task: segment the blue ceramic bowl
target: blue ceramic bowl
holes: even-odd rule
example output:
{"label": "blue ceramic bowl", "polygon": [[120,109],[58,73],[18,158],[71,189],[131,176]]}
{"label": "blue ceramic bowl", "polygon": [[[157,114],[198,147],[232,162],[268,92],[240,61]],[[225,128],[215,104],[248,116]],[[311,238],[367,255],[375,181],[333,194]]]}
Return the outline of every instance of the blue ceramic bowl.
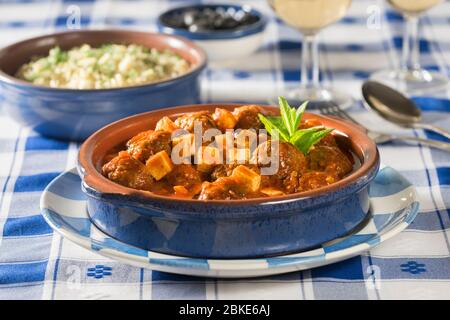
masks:
{"label": "blue ceramic bowl", "polygon": [[[161,14],[158,18],[157,23],[159,31],[162,32],[185,37],[192,40],[204,49],[207,53],[209,58],[216,60],[237,58],[248,55],[256,51],[260,47],[264,37],[264,33],[267,23],[267,19],[262,13],[247,5],[225,4],[198,4],[173,8]],[[257,18],[254,23],[230,30],[192,31],[171,25],[170,18],[176,15],[180,15],[193,10],[202,10],[207,9],[215,10],[220,9],[224,11],[246,12]]]}
{"label": "blue ceramic bowl", "polygon": [[[119,30],[86,30],[53,34],[30,39],[12,45],[0,50],[0,90],[7,113],[14,119],[22,124],[29,126],[41,134],[50,137],[69,140],[83,140],[103,126],[124,117],[163,107],[176,105],[197,103],[199,99],[199,74],[206,66],[206,56],[204,51],[188,40],[173,36],[153,33]],[[96,46],[106,43],[133,43],[159,49],[168,48],[176,52],[191,63],[193,67],[188,73],[172,79],[155,83],[136,86],[112,89],[86,90],[59,89],[33,85],[28,82],[17,79],[14,75],[20,66],[29,61],[31,57],[44,55],[48,54],[49,49],[57,45],[64,49],[68,49],[85,43]]]}
{"label": "blue ceramic bowl", "polygon": [[[368,185],[375,176],[379,167],[379,155],[375,144],[360,128],[332,118],[311,114],[305,114],[306,119],[317,118],[326,126],[335,128],[334,133],[340,142],[352,150],[361,162],[361,166],[342,180],[329,186],[308,192],[277,197],[229,201],[217,200],[209,201],[176,199],[124,187],[113,182],[102,176],[100,172],[103,159],[113,147],[120,144],[139,132],[152,128],[161,117],[167,115],[175,117],[189,111],[214,110],[217,105],[196,105],[172,108],[150,112],[124,119],[99,130],[82,145],[79,156],[79,171],[83,181],[82,188],[88,199],[88,213],[93,222],[102,230],[110,236],[124,242],[147,250],[176,255],[207,258],[239,258],[262,257],[306,250],[347,234],[359,226],[369,213]],[[225,105],[224,108],[231,109],[239,105]],[[273,107],[266,107],[273,111],[279,110]]]}

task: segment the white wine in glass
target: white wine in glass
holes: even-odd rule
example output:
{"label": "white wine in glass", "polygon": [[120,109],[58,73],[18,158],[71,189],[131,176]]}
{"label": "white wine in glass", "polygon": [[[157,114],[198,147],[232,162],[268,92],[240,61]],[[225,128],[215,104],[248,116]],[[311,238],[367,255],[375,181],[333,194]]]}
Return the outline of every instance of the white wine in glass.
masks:
{"label": "white wine in glass", "polygon": [[421,14],[443,1],[444,0],[387,0],[388,3],[396,10],[402,13],[406,22],[405,32],[404,32],[402,53],[400,67],[396,70],[382,70],[375,73],[370,78],[382,82],[408,94],[426,94],[445,89],[448,83],[448,79],[443,74],[436,72],[432,72],[422,68],[420,64],[419,25],[419,18]]}
{"label": "white wine in glass", "polygon": [[317,39],[317,35],[321,29],[341,19],[347,12],[351,4],[352,0],[268,0],[269,4],[275,12],[279,18],[289,25],[299,30],[303,35],[301,70],[301,87],[284,94],[289,101],[293,104],[297,104],[307,100],[315,102],[326,101],[332,101],[343,107],[350,105],[353,100],[349,94],[330,88],[323,87],[319,80],[319,56]]}
{"label": "white wine in glass", "polygon": [[444,0],[388,0],[388,3],[390,3],[392,7],[401,12],[405,14],[416,15],[423,13],[423,12],[428,10],[443,1]]}
{"label": "white wine in glass", "polygon": [[318,33],[323,28],[341,19],[347,11],[351,3],[351,0],[272,0],[273,8],[279,17],[288,24],[300,30],[305,35]]}

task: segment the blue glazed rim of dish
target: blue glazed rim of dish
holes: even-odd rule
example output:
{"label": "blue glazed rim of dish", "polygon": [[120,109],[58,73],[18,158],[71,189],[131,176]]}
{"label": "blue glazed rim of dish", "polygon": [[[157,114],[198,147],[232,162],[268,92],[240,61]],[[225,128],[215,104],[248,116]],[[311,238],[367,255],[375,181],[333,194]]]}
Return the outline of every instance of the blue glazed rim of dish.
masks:
{"label": "blue glazed rim of dish", "polygon": [[153,36],[158,35],[171,38],[186,44],[190,50],[194,50],[199,55],[199,62],[184,74],[164,80],[151,83],[147,83],[123,87],[96,89],[81,89],[59,88],[37,85],[9,74],[0,69],[0,85],[2,83],[24,89],[29,89],[43,92],[48,91],[55,93],[75,93],[79,94],[104,93],[123,91],[130,91],[142,89],[148,89],[159,90],[185,79],[196,75],[203,71],[206,67],[208,59],[204,50],[188,39],[172,34],[160,34],[152,32],[147,32],[122,29],[83,29],[85,30],[67,31],[45,34],[40,36],[28,38],[0,48],[0,60],[3,53],[20,46],[54,37],[70,37],[74,34],[82,33],[87,35],[97,33],[132,33],[139,34],[143,36],[148,35]]}
{"label": "blue glazed rim of dish", "polygon": [[[157,20],[157,25],[160,31],[171,34],[182,36],[194,40],[220,40],[235,39],[244,37],[262,32],[265,28],[267,24],[267,19],[261,12],[247,5],[223,4],[199,4],[197,5],[191,5],[178,7],[167,10],[160,15]],[[177,28],[169,26],[163,21],[164,18],[175,13],[180,13],[187,10],[197,9],[195,8],[223,8],[225,9],[232,8],[245,11],[259,18],[255,23],[234,30],[193,32],[187,30],[182,28]]]}

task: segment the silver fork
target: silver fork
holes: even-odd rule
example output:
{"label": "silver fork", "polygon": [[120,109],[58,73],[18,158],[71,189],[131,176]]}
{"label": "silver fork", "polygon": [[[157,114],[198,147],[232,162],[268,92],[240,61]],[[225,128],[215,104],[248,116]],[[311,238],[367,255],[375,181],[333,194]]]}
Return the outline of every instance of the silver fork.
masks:
{"label": "silver fork", "polygon": [[351,122],[359,126],[365,130],[368,136],[376,142],[380,144],[396,140],[398,141],[413,142],[417,142],[423,145],[425,145],[446,151],[450,151],[450,143],[443,142],[435,140],[421,138],[408,136],[381,133],[370,130],[357,121],[346,112],[333,102],[329,102],[325,103],[317,103],[317,106],[321,114],[337,116],[338,117]]}

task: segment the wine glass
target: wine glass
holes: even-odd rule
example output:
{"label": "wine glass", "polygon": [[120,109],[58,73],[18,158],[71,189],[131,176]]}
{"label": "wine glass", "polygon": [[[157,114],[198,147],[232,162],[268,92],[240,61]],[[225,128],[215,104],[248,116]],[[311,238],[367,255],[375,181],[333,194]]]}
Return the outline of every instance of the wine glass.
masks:
{"label": "wine glass", "polygon": [[392,7],[402,13],[406,21],[406,25],[403,38],[403,46],[400,67],[395,70],[381,70],[371,75],[371,79],[382,82],[408,94],[424,94],[444,89],[449,81],[444,75],[437,72],[432,72],[422,68],[420,64],[419,25],[419,19],[420,15],[429,9],[443,1],[444,0],[386,0]]}
{"label": "wine glass", "polygon": [[[339,20],[345,15],[351,4],[352,0],[268,0],[269,4],[278,16],[289,25],[297,29],[303,34],[301,64],[301,83],[300,87],[283,94],[290,103],[294,105],[299,105],[304,101],[308,100],[314,102],[327,101],[331,101],[343,107],[348,106],[353,102],[352,96],[348,94],[335,89],[323,86],[319,80],[319,53],[317,35],[321,29]],[[310,107],[315,107],[313,103]]]}

